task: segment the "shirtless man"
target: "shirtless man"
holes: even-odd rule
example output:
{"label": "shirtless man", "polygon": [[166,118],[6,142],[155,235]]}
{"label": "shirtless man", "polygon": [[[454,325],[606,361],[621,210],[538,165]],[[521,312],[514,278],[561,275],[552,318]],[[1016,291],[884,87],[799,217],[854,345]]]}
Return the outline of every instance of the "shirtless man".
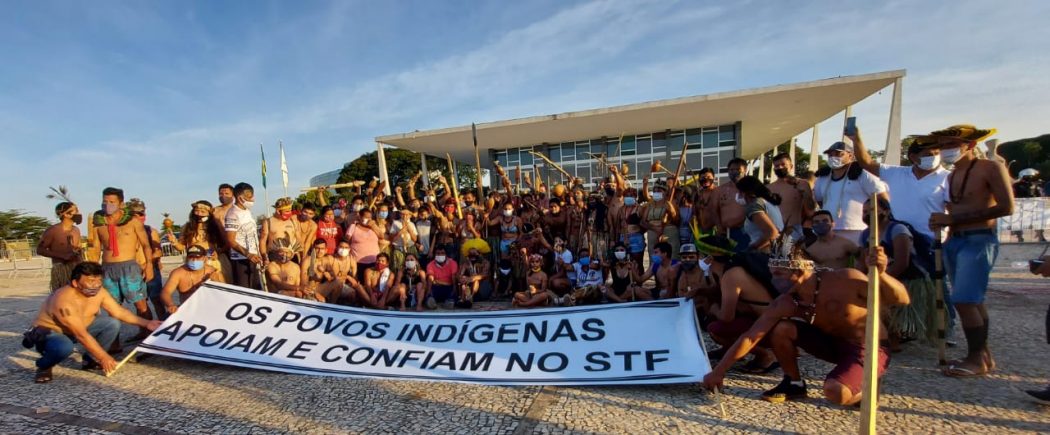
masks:
{"label": "shirtless man", "polygon": [[945,268],[951,281],[951,300],[956,308],[967,341],[968,351],[964,359],[950,362],[944,373],[953,377],[983,376],[995,369],[995,362],[988,348],[989,320],[984,301],[990,273],[998,255],[999,243],[996,231],[996,219],[1014,213],[1014,200],[1009,175],[1004,165],[994,160],[977,159],[973,151],[979,141],[995,133],[994,129],[980,130],[971,125],[957,125],[929,134],[930,138],[937,139],[941,149],[940,155],[943,161],[955,165],[947,180],[944,199],[948,213],[933,213],[928,222],[935,233],[942,228],[948,227],[949,239],[944,245]]}
{"label": "shirtless man", "polygon": [[316,237],[317,229],[317,224],[314,220],[316,213],[315,207],[311,203],[306,203],[298,213],[297,222],[299,230],[298,239],[301,249],[298,254],[300,262],[307,257]]}
{"label": "shirtless man", "polygon": [[68,284],[74,267],[82,261],[82,253],[80,248],[81,234],[77,227],[82,221],[82,217],[77,206],[69,202],[63,202],[56,205],[55,212],[60,222],[48,228],[43,234],[37,248],[37,254],[52,259],[50,287],[52,292]]}
{"label": "shirtless man", "polygon": [[[778,289],[782,293],[757,320],[752,327],[729,348],[724,358],[704,378],[703,385],[708,388],[721,388],[725,375],[733,364],[744,356],[767,336],[785,376],[780,384],[762,394],[763,399],[774,403],[805,398],[808,394],[798,366],[798,347],[818,358],[835,364],[835,368],[826,376],[823,386],[824,398],[838,405],[854,405],[860,401],[863,375],[864,343],[866,325],[868,280],[865,274],[855,269],[817,270],[796,245],[794,251],[770,259],[769,265]],[[876,247],[868,257],[868,266],[879,270],[880,298],[883,307],[906,305],[910,302],[905,286],[886,272],[888,260],[881,247]],[[878,372],[881,377],[889,363],[889,351],[880,345],[878,352]],[[886,337],[885,327],[880,327],[880,336]]]}
{"label": "shirtless man", "polygon": [[275,210],[274,215],[263,221],[260,237],[260,244],[266,248],[263,254],[263,262],[269,261],[268,255],[276,251],[280,245],[293,249],[293,255],[300,250],[299,230],[297,219],[293,219],[292,202],[291,198],[279,198],[274,205]]}
{"label": "shirtless man", "polygon": [[90,237],[99,243],[93,243],[94,253],[91,258],[99,258],[97,250],[101,250],[102,267],[105,273],[103,285],[115,300],[120,303],[128,302],[134,304],[139,317],[153,319],[147,301],[146,282],[153,280],[154,270],[150,262],[142,265],[135,259],[140,250],[145,258],[153,258],[153,248],[142,221],[134,218],[129,210],[125,208],[123,190],[107,186],[103,191],[102,209],[93,215],[94,227]]}
{"label": "shirtless man", "polygon": [[[185,303],[204,282],[208,281],[214,269],[206,264],[208,254],[206,249],[198,245],[187,248],[185,263],[171,272],[163,288],[160,296],[165,310],[168,314],[174,314],[180,305]],[[179,304],[175,304],[173,295],[177,290],[179,294]]]}
{"label": "shirtless man", "polygon": [[[151,268],[153,272],[153,278],[146,280],[146,291],[147,297],[153,307],[153,312],[156,313],[156,318],[162,321],[166,320],[168,314],[164,310],[164,305],[160,295],[163,287],[161,265],[163,254],[160,244],[160,232],[154,230],[151,226],[146,224],[146,205],[140,198],[131,198],[127,203],[127,209],[135,219],[139,220],[143,225],[150,243],[152,255],[147,255],[147,251],[141,250],[136,254],[136,261],[142,268]],[[144,329],[135,337],[131,340],[140,340],[148,336],[148,331]]]}
{"label": "shirtless man", "polygon": [[709,234],[713,233],[717,222],[716,213],[717,211],[715,206],[717,195],[716,175],[713,169],[704,167],[698,173],[698,190],[694,203],[698,213],[699,228],[702,234]]}
{"label": "shirtless man", "polygon": [[542,271],[543,259],[539,254],[531,254],[528,258],[528,262],[529,270],[526,276],[526,291],[516,292],[513,297],[512,306],[519,308],[526,308],[541,307],[545,306],[558,297],[554,293],[548,290],[548,281],[546,273]]}
{"label": "shirtless man", "polygon": [[718,186],[714,194],[714,216],[718,234],[725,235],[736,242],[736,251],[743,252],[750,244],[750,239],[743,230],[745,215],[745,201],[734,184],[743,177],[747,167],[747,162],[740,158],[734,158],[728,163],[727,167],[729,182]]}
{"label": "shirtless man", "polygon": [[672,251],[672,246],[667,242],[661,242],[656,244],[651,259],[652,262],[648,270],[639,277],[635,268],[632,272],[634,281],[639,284],[644,284],[649,278],[655,278],[656,284],[652,292],[652,299],[659,299],[669,298],[677,293],[676,280],[678,272],[678,262],[671,259]]}
{"label": "shirtless man", "polygon": [[849,267],[851,258],[855,258],[860,248],[851,240],[835,234],[833,216],[828,210],[819,210],[812,215],[812,229],[818,238],[805,248],[806,252],[819,266],[837,269]]}
{"label": "shirtless man", "polygon": [[303,274],[301,268],[290,259],[294,254],[294,250],[287,246],[277,246],[271,252],[273,256],[272,261],[266,264],[265,271],[269,290],[284,295],[304,299],[325,302],[326,298],[317,292],[310,286],[306,285],[302,278]]}
{"label": "shirtless man", "polygon": [[810,220],[816,208],[811,187],[808,183],[795,177],[793,161],[788,153],[782,153],[773,157],[773,172],[778,177],[776,181],[768,185],[770,191],[782,197],[779,206],[784,222],[784,233],[798,240],[802,239],[804,230],[810,229]]}
{"label": "shirtless man", "polygon": [[699,304],[703,289],[707,286],[705,282],[705,271],[699,267],[699,252],[694,244],[689,243],[681,246],[680,258],[681,260],[680,264],[681,272],[678,277],[677,288],[677,296],[686,298],[693,301],[695,305]]}
{"label": "shirtless man", "polygon": [[407,298],[407,294],[404,287],[396,286],[396,273],[389,267],[390,263],[390,257],[385,253],[381,253],[376,256],[375,266],[365,271],[365,286],[371,297],[370,305],[379,309],[384,309],[389,306],[392,307],[396,304],[399,304],[400,309],[404,311]]}
{"label": "shirtless man", "polygon": [[[212,217],[220,226],[224,226],[226,215],[235,200],[232,186],[223,182],[218,188],[218,195],[219,205],[212,210]],[[225,283],[233,283],[233,279],[232,268],[230,262],[229,252],[225,250],[217,250],[216,252]]]}
{"label": "shirtless man", "polygon": [[321,300],[309,295],[317,295],[329,303],[351,303],[357,299],[357,293],[364,294],[359,282],[354,278],[356,264],[350,254],[349,242],[343,241],[338,242],[335,256],[327,256],[327,243],[322,239],[316,239],[309,255],[303,261],[300,271],[301,275],[299,281],[303,285],[298,289],[299,295],[292,295],[298,297],[308,297]]}
{"label": "shirtless man", "polygon": [[[46,383],[52,381],[52,368],[66,359],[72,353],[75,343],[80,343],[85,349],[83,368],[88,370],[101,368],[105,373],[112,373],[118,364],[106,351],[104,347],[117,340],[121,322],[133,324],[151,331],[160,326],[161,322],[138,317],[122,307],[103,287],[103,267],[94,262],[83,262],[74,267],[69,284],[58,289],[46,299],[32,325],[32,333],[22,344],[35,348],[42,355],[36,362],[37,369],[35,377],[35,383]],[[100,310],[105,310],[110,316],[98,316]]]}

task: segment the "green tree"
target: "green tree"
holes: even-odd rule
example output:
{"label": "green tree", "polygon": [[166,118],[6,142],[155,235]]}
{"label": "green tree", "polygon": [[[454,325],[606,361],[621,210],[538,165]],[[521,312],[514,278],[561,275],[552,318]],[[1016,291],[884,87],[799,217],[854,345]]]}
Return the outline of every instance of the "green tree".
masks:
{"label": "green tree", "polygon": [[1021,139],[1000,144],[997,151],[1007,162],[1011,176],[1016,177],[1018,172],[1026,168],[1033,168],[1039,171],[1044,180],[1050,173],[1050,134],[1045,134],[1037,137]]}
{"label": "green tree", "polygon": [[[421,165],[420,154],[407,150],[388,148],[385,152],[385,157],[391,184],[391,190],[398,185],[404,186],[410,179],[421,171]],[[377,152],[369,152],[344,165],[337,182],[344,183],[358,180],[368,182],[379,175]],[[457,162],[456,172],[458,187],[461,194],[469,190],[474,190],[476,185],[476,173],[475,167]],[[427,167],[430,172],[438,171],[451,181],[447,160],[427,155]],[[353,189],[347,188],[338,189],[338,195],[347,198],[353,195]]]}
{"label": "green tree", "polygon": [[5,211],[0,211],[0,239],[18,239],[22,238],[37,239],[52,224],[46,218],[30,215],[22,210],[13,209]]}

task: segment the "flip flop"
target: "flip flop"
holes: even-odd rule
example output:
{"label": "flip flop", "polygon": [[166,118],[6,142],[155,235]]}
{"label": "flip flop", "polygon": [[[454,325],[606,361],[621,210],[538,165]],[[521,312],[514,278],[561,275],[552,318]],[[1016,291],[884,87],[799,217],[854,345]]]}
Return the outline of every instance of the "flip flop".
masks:
{"label": "flip flop", "polygon": [[943,372],[945,376],[959,378],[982,377],[987,375],[987,372],[976,372],[972,370],[954,365],[949,365]]}
{"label": "flip flop", "polygon": [[38,369],[34,378],[34,382],[39,384],[51,382],[53,378],[52,373],[52,368],[46,369]]}
{"label": "flip flop", "polygon": [[742,372],[752,374],[767,374],[781,367],[779,362],[775,361],[764,367],[758,365],[754,363],[754,360],[747,363],[743,366],[738,369]]}

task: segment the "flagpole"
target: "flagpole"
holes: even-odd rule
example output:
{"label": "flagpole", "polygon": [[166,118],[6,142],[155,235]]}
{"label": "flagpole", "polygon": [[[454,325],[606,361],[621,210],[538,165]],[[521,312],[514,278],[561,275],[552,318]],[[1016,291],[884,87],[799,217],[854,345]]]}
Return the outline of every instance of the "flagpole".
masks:
{"label": "flagpole", "polygon": [[[260,143],[260,150],[262,162],[261,167],[262,182],[264,195],[264,200],[266,204],[264,210],[268,210],[269,205],[267,184],[266,177],[266,167],[265,156],[262,143]],[[266,214],[264,211],[264,215]]]}
{"label": "flagpole", "polygon": [[288,170],[286,162],[285,153],[283,146],[283,141],[279,140],[280,151],[281,155],[281,166],[282,178],[284,193],[284,197],[289,197],[288,192]]}

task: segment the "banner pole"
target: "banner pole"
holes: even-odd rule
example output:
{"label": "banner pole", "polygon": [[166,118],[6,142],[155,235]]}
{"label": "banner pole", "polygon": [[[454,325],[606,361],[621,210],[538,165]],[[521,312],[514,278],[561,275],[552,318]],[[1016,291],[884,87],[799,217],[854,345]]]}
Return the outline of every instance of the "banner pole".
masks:
{"label": "banner pole", "polygon": [[[880,307],[879,271],[877,266],[868,268],[867,316],[865,333],[863,370],[864,374],[862,388],[860,434],[865,435],[876,435],[876,415],[878,404],[877,394],[879,345]],[[869,227],[869,247],[868,256],[874,255],[879,245],[878,212],[877,194],[873,194],[870,199],[871,207]]]}
{"label": "banner pole", "polygon": [[134,356],[138,351],[137,347],[134,349],[120,361],[113,371],[106,374],[106,377],[112,377],[116,372],[118,370]]}

